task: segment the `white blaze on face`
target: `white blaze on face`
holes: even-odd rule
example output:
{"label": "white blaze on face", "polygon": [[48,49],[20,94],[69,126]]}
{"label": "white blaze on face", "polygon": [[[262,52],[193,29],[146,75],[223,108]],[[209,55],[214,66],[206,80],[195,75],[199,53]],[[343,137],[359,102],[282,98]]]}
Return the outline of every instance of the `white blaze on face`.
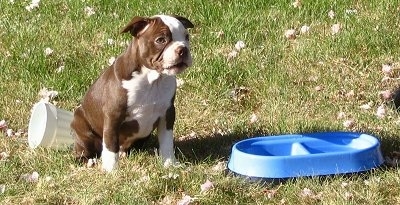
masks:
{"label": "white blaze on face", "polygon": [[[159,15],[155,17],[159,17],[164,23],[164,24],[168,26],[172,34],[172,43],[165,50],[163,54],[163,58],[164,60],[163,64],[163,68],[169,68],[181,62],[180,60],[180,56],[177,54],[176,49],[180,47],[184,47],[188,48],[189,51],[190,49],[189,41],[185,38],[188,34],[188,32],[180,21],[173,17],[165,15]],[[188,52],[187,57],[183,59],[182,58],[183,62],[187,64],[187,66],[191,66],[192,62],[192,58],[190,52]],[[177,74],[175,73],[168,73],[171,72],[175,72],[168,69],[162,71],[167,74]]]}

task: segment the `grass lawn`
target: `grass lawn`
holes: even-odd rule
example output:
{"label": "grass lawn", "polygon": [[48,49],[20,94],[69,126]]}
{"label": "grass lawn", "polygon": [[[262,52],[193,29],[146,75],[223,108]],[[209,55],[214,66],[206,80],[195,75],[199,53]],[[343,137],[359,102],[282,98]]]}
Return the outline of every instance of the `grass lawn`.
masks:
{"label": "grass lawn", "polygon": [[[124,0],[108,1],[78,0],[63,1],[57,0],[36,2],[13,0],[1,0],[0,9],[0,119],[8,125],[0,131],[0,204],[179,204],[334,204],[400,204],[400,171],[396,162],[361,175],[300,179],[277,185],[265,185],[247,182],[242,179],[226,174],[225,166],[233,142],[256,135],[269,135],[333,130],[365,132],[380,138],[384,157],[400,160],[400,116],[393,106],[391,94],[400,84],[400,2],[387,0],[344,1],[306,0],[300,2],[255,0],[251,1],[214,0],[170,1],[153,0],[149,1]],[[155,156],[156,139],[152,139],[141,149],[120,161],[120,169],[110,174],[103,173],[98,164],[90,168],[80,166],[73,161],[70,149],[29,149],[27,142],[27,131],[31,108],[42,97],[38,94],[45,88],[59,93],[51,102],[66,110],[73,111],[90,85],[108,65],[110,60],[124,51],[130,36],[119,34],[119,30],[134,16],[151,16],[158,14],[177,14],[187,17],[196,25],[190,31],[194,66],[178,77],[183,83],[178,89],[176,101],[177,117],[175,129],[176,154],[181,166],[164,169]],[[202,191],[208,180],[212,185],[209,190]]]}

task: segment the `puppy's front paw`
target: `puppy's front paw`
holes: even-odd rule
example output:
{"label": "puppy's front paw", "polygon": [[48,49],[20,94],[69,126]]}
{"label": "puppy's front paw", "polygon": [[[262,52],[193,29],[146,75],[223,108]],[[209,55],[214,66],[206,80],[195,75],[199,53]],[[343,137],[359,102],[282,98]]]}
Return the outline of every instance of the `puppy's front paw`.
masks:
{"label": "puppy's front paw", "polygon": [[164,167],[167,167],[165,168],[178,164],[179,162],[174,158],[176,157],[172,157],[168,158],[163,158],[163,163]]}
{"label": "puppy's front paw", "polygon": [[102,153],[102,169],[107,172],[110,172],[118,167],[118,153],[111,152],[107,150],[103,150]]}

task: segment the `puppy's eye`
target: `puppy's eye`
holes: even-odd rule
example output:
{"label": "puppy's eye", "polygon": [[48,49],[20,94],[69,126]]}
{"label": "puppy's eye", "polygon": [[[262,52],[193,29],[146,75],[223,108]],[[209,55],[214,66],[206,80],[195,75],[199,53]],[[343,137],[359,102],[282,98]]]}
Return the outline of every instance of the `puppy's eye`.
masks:
{"label": "puppy's eye", "polygon": [[156,43],[161,44],[165,44],[167,41],[168,40],[164,37],[158,37],[155,41]]}

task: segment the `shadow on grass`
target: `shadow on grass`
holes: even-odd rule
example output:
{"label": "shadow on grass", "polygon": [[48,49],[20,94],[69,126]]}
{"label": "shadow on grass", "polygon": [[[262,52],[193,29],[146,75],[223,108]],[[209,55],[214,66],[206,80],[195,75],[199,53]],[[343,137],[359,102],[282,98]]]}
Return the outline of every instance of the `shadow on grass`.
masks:
{"label": "shadow on grass", "polygon": [[[205,136],[197,136],[192,138],[177,140],[175,140],[175,150],[176,156],[179,160],[196,164],[209,160],[228,160],[233,144],[239,141],[253,136],[257,136],[266,135],[265,132],[259,131],[255,131],[246,133],[245,132],[237,133],[233,133],[224,135],[218,134],[212,134]],[[150,154],[154,154],[154,148],[158,146],[157,136],[152,135],[149,137],[136,142],[133,148],[135,150],[144,151]]]}
{"label": "shadow on grass", "polygon": [[[224,135],[207,136],[203,136],[191,139],[179,141],[175,142],[177,156],[185,161],[193,163],[197,163],[206,160],[228,160],[230,155],[232,146],[237,142],[244,139],[258,136],[279,135],[290,134],[288,133],[268,133],[261,130],[251,132],[247,132],[235,133]],[[400,151],[400,136],[394,136],[390,134],[384,135],[377,135],[368,132],[364,132],[376,137],[380,140],[381,145],[381,149],[383,156],[389,156],[395,151]],[[324,128],[314,127],[297,132],[299,133],[322,132],[339,131],[337,130],[331,130]]]}
{"label": "shadow on grass", "polygon": [[213,135],[209,136],[201,136],[185,140],[177,141],[175,142],[177,157],[189,162],[193,163],[197,163],[206,160],[228,160],[230,155],[231,149],[234,144],[239,141],[253,136],[257,136],[266,135],[265,132],[259,131],[248,133],[233,133],[224,135],[218,134]]}
{"label": "shadow on grass", "polygon": [[395,151],[400,152],[400,133],[396,135],[390,134],[383,134],[379,136],[380,141],[381,145],[381,149],[383,156],[391,156]]}
{"label": "shadow on grass", "polygon": [[[205,136],[199,136],[175,141],[175,151],[176,155],[179,160],[196,164],[206,161],[224,160],[228,160],[230,155],[232,146],[237,142],[241,140],[253,137],[260,136],[278,135],[291,134],[289,133],[268,133],[267,131],[259,130],[248,132],[242,132],[232,133],[224,135],[220,134],[212,134]],[[393,134],[388,133],[386,134],[382,133],[378,135],[367,131],[364,132],[376,137],[380,140],[382,153],[384,157],[389,156],[395,151],[400,151],[400,136],[393,136]],[[157,137],[151,136],[134,147],[142,151],[146,151],[153,154],[155,147],[158,147]],[[322,132],[329,132],[340,131],[338,130],[334,130],[318,127],[309,127],[297,132],[299,133]]]}

